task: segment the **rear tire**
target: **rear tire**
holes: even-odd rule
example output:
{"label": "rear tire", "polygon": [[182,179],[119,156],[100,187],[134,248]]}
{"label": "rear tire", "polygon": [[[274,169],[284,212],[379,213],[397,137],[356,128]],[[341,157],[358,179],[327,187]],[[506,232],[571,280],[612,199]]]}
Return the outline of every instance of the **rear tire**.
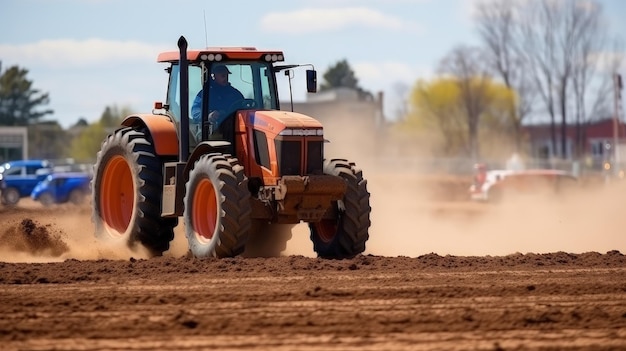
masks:
{"label": "rear tire", "polygon": [[354,164],[342,159],[325,160],[324,173],[341,177],[346,181],[347,189],[343,199],[332,204],[336,219],[322,219],[321,221],[309,224],[314,251],[322,258],[338,259],[351,258],[363,252],[369,236],[368,230],[371,224],[370,217],[371,209],[369,201],[370,195],[367,189],[367,181],[363,178],[362,171],[356,168]]}
{"label": "rear tire", "polygon": [[169,249],[169,244],[174,236],[173,228],[178,224],[178,218],[161,218],[162,184],[163,163],[156,155],[153,145],[147,132],[126,127],[118,130],[107,137],[97,155],[92,183],[92,219],[95,225],[96,236],[100,238],[112,238],[116,240],[124,240],[130,248],[134,248],[137,242],[147,248],[152,256],[158,256]]}
{"label": "rear tire", "polygon": [[237,256],[243,252],[247,241],[251,225],[251,217],[250,194],[247,187],[247,179],[244,174],[243,167],[233,158],[228,155],[213,153],[200,157],[189,174],[184,201],[184,216],[185,231],[191,254],[197,258],[212,257],[220,258]]}
{"label": "rear tire", "polygon": [[46,192],[42,194],[41,194],[39,198],[39,202],[45,207],[49,207],[53,205],[54,203],[54,199],[52,195],[50,193]]}

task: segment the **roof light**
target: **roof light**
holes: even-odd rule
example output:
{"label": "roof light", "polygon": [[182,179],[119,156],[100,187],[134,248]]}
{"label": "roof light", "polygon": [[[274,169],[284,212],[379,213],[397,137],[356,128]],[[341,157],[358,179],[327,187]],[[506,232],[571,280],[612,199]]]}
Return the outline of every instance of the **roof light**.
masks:
{"label": "roof light", "polygon": [[275,54],[267,53],[263,56],[263,57],[265,61],[270,62],[284,61],[284,56],[281,54],[273,53]]}
{"label": "roof light", "polygon": [[203,54],[199,57],[203,60],[214,61],[219,61],[222,59],[222,55],[220,54],[208,53],[210,54]]}

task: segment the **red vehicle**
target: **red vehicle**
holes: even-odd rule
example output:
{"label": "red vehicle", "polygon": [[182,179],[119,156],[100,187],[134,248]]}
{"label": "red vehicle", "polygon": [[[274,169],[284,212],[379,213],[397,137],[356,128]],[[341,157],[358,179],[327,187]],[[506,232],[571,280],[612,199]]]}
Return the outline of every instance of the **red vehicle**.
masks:
{"label": "red vehicle", "polygon": [[478,165],[476,168],[476,173],[474,177],[474,182],[470,187],[469,191],[471,199],[475,201],[484,201],[497,202],[502,200],[506,196],[515,195],[538,194],[555,194],[561,192],[565,187],[570,187],[577,182],[577,177],[568,172],[560,170],[548,169],[510,170],[487,170],[483,165]]}

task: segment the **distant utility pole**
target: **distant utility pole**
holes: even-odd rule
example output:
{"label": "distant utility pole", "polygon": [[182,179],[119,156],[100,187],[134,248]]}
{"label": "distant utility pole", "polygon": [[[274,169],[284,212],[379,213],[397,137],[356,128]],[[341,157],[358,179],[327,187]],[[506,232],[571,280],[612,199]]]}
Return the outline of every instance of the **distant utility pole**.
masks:
{"label": "distant utility pole", "polygon": [[613,128],[613,132],[614,142],[613,144],[614,154],[613,171],[616,172],[616,176],[619,172],[621,167],[619,165],[620,161],[619,146],[618,147],[619,139],[620,116],[621,100],[621,91],[623,87],[622,79],[620,74],[615,73],[613,76],[614,86],[614,105]]}

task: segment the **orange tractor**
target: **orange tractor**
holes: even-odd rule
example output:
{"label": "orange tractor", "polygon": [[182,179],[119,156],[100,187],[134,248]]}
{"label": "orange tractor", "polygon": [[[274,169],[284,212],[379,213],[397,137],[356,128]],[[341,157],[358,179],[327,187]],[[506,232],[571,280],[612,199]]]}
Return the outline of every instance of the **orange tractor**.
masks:
{"label": "orange tractor", "polygon": [[[323,125],[315,119],[299,113],[280,110],[276,77],[281,72],[291,79],[295,68],[308,65],[279,65],[285,59],[281,51],[264,51],[249,47],[188,50],[185,37],[178,40],[178,51],[160,53],[158,62],[166,63],[169,76],[166,104],[156,102],[152,114],[136,114],[126,117],[119,128],[105,139],[97,156],[92,183],[92,215],[97,237],[126,241],[130,247],[140,243],[153,255],[160,255],[169,248],[178,220],[182,216],[190,253],[196,257],[275,256],[283,251],[295,225],[302,222],[308,223],[314,250],[319,257],[340,259],[352,257],[364,252],[370,225],[370,195],[361,170],[345,159],[325,159]],[[211,103],[207,87],[214,66],[226,65],[230,75],[230,84],[242,92],[244,98],[239,101],[218,129],[209,118]],[[202,116],[200,121],[190,120],[190,107],[197,93],[202,95]],[[307,92],[317,92],[316,70],[306,69]]]}

